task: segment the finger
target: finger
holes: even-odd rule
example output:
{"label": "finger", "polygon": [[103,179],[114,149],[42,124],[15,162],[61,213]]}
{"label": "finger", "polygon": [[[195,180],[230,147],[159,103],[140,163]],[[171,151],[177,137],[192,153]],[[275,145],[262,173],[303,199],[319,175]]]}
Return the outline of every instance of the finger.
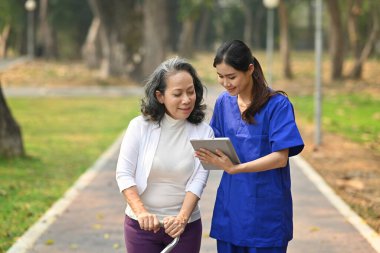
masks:
{"label": "finger", "polygon": [[153,216],[149,216],[151,217],[148,217],[148,226],[147,226],[149,231],[153,230],[153,226],[154,222],[153,220]]}
{"label": "finger", "polygon": [[159,231],[160,229],[160,224],[158,219],[155,215],[154,217],[153,224],[153,232],[155,233]]}
{"label": "finger", "polygon": [[227,156],[223,153],[223,152],[218,149],[216,149],[215,152],[218,156],[223,157]]}

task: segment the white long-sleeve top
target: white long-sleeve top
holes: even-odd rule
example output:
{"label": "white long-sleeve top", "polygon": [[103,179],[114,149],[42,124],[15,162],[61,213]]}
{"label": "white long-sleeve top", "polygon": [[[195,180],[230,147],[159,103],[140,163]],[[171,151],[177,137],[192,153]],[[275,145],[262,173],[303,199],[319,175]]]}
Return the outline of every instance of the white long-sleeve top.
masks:
{"label": "white long-sleeve top", "polygon": [[[148,178],[150,174],[153,162],[159,142],[161,133],[161,128],[157,123],[145,120],[142,116],[138,116],[131,121],[127,129],[122,142],[116,171],[116,178],[120,192],[121,191],[132,186],[136,186],[140,196],[146,190]],[[186,184],[185,191],[189,191],[196,195],[200,198],[207,181],[208,175],[208,171],[204,170],[199,160],[192,155],[194,162],[194,169]],[[204,123],[196,125],[186,121],[185,123],[188,136],[187,135],[188,140],[195,139],[209,138],[213,137],[213,132],[210,126]],[[126,214],[130,213],[128,206],[126,207]]]}

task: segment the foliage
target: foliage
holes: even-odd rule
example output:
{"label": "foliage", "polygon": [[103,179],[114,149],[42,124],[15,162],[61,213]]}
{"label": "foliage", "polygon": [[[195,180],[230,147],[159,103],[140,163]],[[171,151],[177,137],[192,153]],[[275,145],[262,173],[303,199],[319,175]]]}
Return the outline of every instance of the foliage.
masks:
{"label": "foliage", "polygon": [[139,113],[138,99],[111,98],[113,99],[103,98],[13,98],[9,100],[10,106],[23,127],[26,150],[28,157],[11,160],[0,159],[0,252],[5,252],[26,229],[30,226],[50,207],[99,156],[109,146],[128,124],[129,120]]}

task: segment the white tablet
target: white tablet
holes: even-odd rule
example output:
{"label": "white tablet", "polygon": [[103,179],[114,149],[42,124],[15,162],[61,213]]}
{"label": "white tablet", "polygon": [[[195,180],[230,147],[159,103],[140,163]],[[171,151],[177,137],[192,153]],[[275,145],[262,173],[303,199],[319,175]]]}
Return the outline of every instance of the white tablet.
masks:
{"label": "white tablet", "polygon": [[[233,163],[238,164],[240,163],[239,157],[238,157],[236,152],[229,138],[225,137],[226,138],[194,139],[190,140],[191,143],[195,151],[201,148],[203,148],[215,153],[215,150],[218,149],[228,156],[231,160]],[[214,166],[209,164],[202,163],[204,169],[209,170],[220,170],[220,168]]]}

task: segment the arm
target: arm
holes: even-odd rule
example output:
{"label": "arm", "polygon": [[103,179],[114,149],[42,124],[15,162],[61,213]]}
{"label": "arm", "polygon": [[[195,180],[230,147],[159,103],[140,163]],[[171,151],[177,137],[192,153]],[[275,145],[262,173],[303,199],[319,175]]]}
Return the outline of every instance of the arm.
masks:
{"label": "arm", "polygon": [[156,233],[160,228],[160,225],[156,215],[150,213],[146,210],[142,201],[138,193],[137,188],[136,186],[132,186],[122,191],[124,197],[128,204],[131,208],[135,215],[137,216],[139,224],[141,229],[149,231],[152,231]]}
{"label": "arm", "polygon": [[180,211],[177,216],[173,217],[175,216],[166,217],[163,222],[164,222],[165,233],[174,238],[180,236],[184,231],[190,217],[200,198],[191,192],[186,192],[186,194]]}
{"label": "arm", "polygon": [[289,149],[280,150],[280,151],[273,152],[265,156],[252,161],[240,164],[233,164],[229,158],[225,154],[218,150],[214,153],[209,151],[205,149],[201,149],[196,152],[196,156],[203,162],[209,163],[214,165],[222,169],[230,174],[234,174],[248,172],[257,172],[269,170],[279,168],[285,167],[288,161]]}

